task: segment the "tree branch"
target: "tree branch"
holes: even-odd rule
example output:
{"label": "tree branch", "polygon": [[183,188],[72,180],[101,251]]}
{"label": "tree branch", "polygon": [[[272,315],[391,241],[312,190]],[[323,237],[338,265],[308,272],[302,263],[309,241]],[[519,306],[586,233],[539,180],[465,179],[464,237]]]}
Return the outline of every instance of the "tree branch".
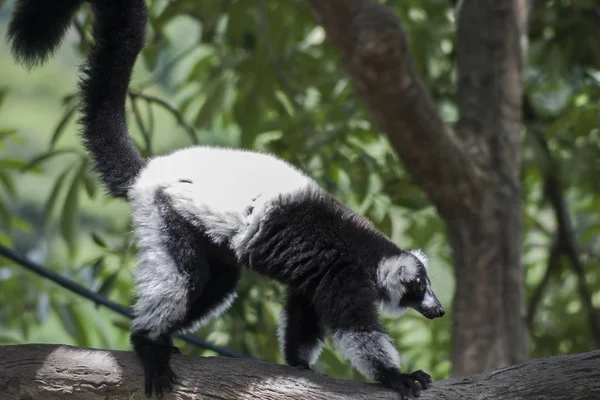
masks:
{"label": "tree branch", "polygon": [[[61,345],[29,344],[24,345],[0,346],[0,397],[7,400],[26,399],[42,399],[47,400],[76,399],[132,400],[144,399],[142,371],[132,352],[96,350]],[[300,371],[286,366],[248,360],[209,357],[203,358],[176,355],[173,359],[173,367],[181,382],[169,398],[184,400],[201,398],[236,399],[329,399],[398,399],[397,394],[373,384],[339,380],[309,371]],[[574,355],[550,357],[473,376],[435,382],[432,388],[422,393],[421,399],[510,399],[521,398],[534,399],[577,400],[597,399],[600,395],[600,382],[597,378],[597,372],[600,368],[600,351]]]}
{"label": "tree branch", "polygon": [[458,215],[471,212],[476,196],[475,182],[477,175],[475,167],[463,145],[452,130],[442,120],[429,93],[413,68],[406,35],[397,16],[390,8],[373,0],[308,0],[319,22],[326,30],[328,39],[339,51],[344,67],[353,79],[353,83],[377,122],[389,138],[392,145],[417,182],[427,193],[442,215]]}
{"label": "tree branch", "polygon": [[529,131],[532,136],[537,142],[545,159],[544,177],[544,192],[554,211],[557,225],[557,236],[558,252],[567,256],[578,280],[578,292],[587,314],[592,336],[598,348],[600,348],[600,312],[594,306],[592,300],[592,293],[586,282],[585,268],[580,258],[575,234],[560,180],[560,166],[549,147],[542,131],[544,122],[538,117],[526,96],[523,105],[524,113],[532,124]]}
{"label": "tree branch", "polygon": [[542,299],[545,291],[552,277],[560,265],[559,260],[561,252],[558,236],[553,242],[550,249],[546,270],[544,275],[539,285],[535,289],[531,297],[529,304],[526,321],[529,328],[531,328],[536,315],[538,306]]}
{"label": "tree branch", "polygon": [[140,98],[150,103],[156,104],[164,109],[172,115],[176,120],[181,127],[185,129],[192,142],[199,145],[198,136],[194,128],[186,122],[182,114],[174,107],[167,102],[157,97],[130,90],[129,93],[130,98],[133,100]]}

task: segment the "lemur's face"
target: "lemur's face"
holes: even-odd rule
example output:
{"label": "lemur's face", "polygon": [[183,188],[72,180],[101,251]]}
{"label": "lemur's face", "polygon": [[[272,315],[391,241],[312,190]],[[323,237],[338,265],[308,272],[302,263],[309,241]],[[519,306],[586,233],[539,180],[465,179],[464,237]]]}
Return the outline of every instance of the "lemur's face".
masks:
{"label": "lemur's face", "polygon": [[406,308],[413,308],[427,318],[432,319],[441,317],[445,314],[445,310],[437,298],[431,287],[431,283],[427,274],[427,257],[419,250],[403,252],[401,255],[383,259],[380,263],[378,271],[378,279],[380,288],[383,311],[392,315],[401,315]]}

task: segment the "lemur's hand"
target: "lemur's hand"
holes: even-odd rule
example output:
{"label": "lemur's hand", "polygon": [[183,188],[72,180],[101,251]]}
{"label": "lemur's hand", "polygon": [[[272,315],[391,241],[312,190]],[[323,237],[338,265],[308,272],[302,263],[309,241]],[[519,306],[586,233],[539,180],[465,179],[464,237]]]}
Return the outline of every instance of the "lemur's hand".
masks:
{"label": "lemur's hand", "polygon": [[386,387],[396,391],[400,394],[400,400],[407,400],[410,391],[414,397],[419,397],[421,389],[425,390],[428,389],[429,385],[432,381],[431,376],[421,370],[407,374],[403,373],[399,374],[395,379],[391,380],[387,379],[381,382]]}

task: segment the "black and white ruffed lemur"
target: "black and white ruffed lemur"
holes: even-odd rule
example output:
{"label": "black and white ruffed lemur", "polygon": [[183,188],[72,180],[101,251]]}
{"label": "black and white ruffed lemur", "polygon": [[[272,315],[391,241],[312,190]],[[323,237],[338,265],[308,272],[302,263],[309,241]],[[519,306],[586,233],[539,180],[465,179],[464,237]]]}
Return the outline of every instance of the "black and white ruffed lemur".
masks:
{"label": "black and white ruffed lemur", "polygon": [[[94,45],[81,72],[82,115],[81,120],[83,141],[92,158],[103,184],[114,197],[125,198],[130,202],[139,253],[136,271],[136,297],[131,342],[144,367],[146,395],[161,397],[173,388],[175,376],[170,366],[173,334],[196,327],[221,314],[234,301],[236,284],[244,266],[288,286],[280,323],[279,338],[286,363],[306,370],[317,360],[326,331],[331,332],[336,345],[347,359],[365,376],[399,392],[403,400],[410,391],[416,396],[432,382],[425,372],[401,373],[398,353],[379,319],[379,308],[397,315],[410,306],[431,319],[443,316],[445,311],[433,292],[427,273],[427,259],[421,251],[403,251],[377,230],[370,222],[336,200],[303,172],[273,155],[241,150],[201,146],[194,146],[145,161],[129,136],[125,115],[125,105],[132,69],[143,46],[147,21],[145,0],[91,0]],[[17,0],[7,35],[16,59],[29,67],[44,62],[58,46],[82,0]]]}

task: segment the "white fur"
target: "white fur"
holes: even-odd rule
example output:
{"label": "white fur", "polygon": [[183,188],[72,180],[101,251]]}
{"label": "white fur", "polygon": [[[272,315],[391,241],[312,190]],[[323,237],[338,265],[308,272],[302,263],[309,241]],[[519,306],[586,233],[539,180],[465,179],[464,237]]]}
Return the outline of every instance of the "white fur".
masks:
{"label": "white fur", "polygon": [[414,250],[410,250],[409,252],[419,259],[426,269],[428,269],[428,259],[425,253],[420,249],[416,249]]}
{"label": "white fur", "polygon": [[286,353],[284,352],[285,346],[285,332],[287,328],[287,313],[285,309],[286,308],[282,308],[280,312],[279,324],[277,333],[280,352],[280,354],[284,355]]}
{"label": "white fur", "polygon": [[382,362],[386,367],[397,368],[400,366],[400,357],[389,336],[384,333],[375,331],[367,332],[339,331],[334,333],[333,338],[335,344],[340,350],[345,358],[351,362],[359,372],[369,379],[375,379],[375,369],[374,362]]}
{"label": "white fur", "polygon": [[204,316],[193,324],[189,329],[184,329],[188,332],[193,332],[213,319],[217,317],[229,309],[237,297],[237,292],[232,292],[225,297],[222,301],[216,305]]}
{"label": "white fur", "polygon": [[324,343],[322,341],[318,341],[314,346],[310,347],[300,347],[300,358],[307,361],[309,365],[315,364],[319,358],[323,348]]}
{"label": "white fur", "polygon": [[381,302],[382,311],[391,316],[398,317],[404,314],[405,308],[399,307],[399,302],[405,292],[405,288],[404,284],[417,278],[418,268],[417,260],[421,260],[422,254],[417,255],[413,251],[397,256],[383,258],[378,265],[377,276],[379,285],[386,290],[389,298]]}
{"label": "white fur", "polygon": [[134,307],[135,318],[132,325],[132,331],[149,330],[149,339],[155,339],[162,334],[166,333],[165,329],[173,322],[179,321],[185,316],[188,307],[187,292],[187,279],[180,272],[165,248],[160,234],[162,221],[154,204],[154,195],[146,191],[139,191],[131,198],[133,207],[133,222],[136,229],[137,246],[139,251],[138,258],[138,264],[135,270],[137,301]]}
{"label": "white fur", "polygon": [[437,300],[430,287],[428,286],[425,294],[421,303],[424,308],[429,308],[438,307],[439,305],[439,301]]}
{"label": "white fur", "polygon": [[[157,191],[161,189],[172,199],[174,208],[194,221],[201,223],[214,243],[222,243],[251,225],[256,215],[260,215],[266,203],[282,193],[290,193],[309,184],[313,181],[293,166],[271,155],[233,149],[197,146],[177,151],[171,154],[152,159],[140,174],[128,194],[132,209],[139,251],[139,261],[136,270],[136,285],[138,300],[134,309],[137,316],[133,323],[133,330],[148,329],[152,338],[159,336],[170,322],[183,318],[188,307],[186,277],[180,273],[164,246],[160,235],[162,222],[154,203]],[[204,319],[201,324],[230,306],[235,296],[230,296]],[[249,206],[257,210],[247,217]],[[186,179],[192,183],[180,182]]]}
{"label": "white fur", "polygon": [[[142,172],[130,191],[129,196],[135,209],[137,197],[153,197],[157,189],[161,188],[173,201],[173,207],[191,220],[202,224],[211,239],[216,243],[222,243],[229,240],[234,250],[250,239],[244,232],[249,226],[257,230],[256,223],[264,213],[270,202],[280,195],[293,193],[315,185],[314,181],[301,171],[290,164],[272,155],[268,154],[236,149],[200,146],[196,146],[176,151],[171,154],[152,159]],[[185,179],[192,183],[180,182]],[[248,216],[248,209],[253,210]]]}

